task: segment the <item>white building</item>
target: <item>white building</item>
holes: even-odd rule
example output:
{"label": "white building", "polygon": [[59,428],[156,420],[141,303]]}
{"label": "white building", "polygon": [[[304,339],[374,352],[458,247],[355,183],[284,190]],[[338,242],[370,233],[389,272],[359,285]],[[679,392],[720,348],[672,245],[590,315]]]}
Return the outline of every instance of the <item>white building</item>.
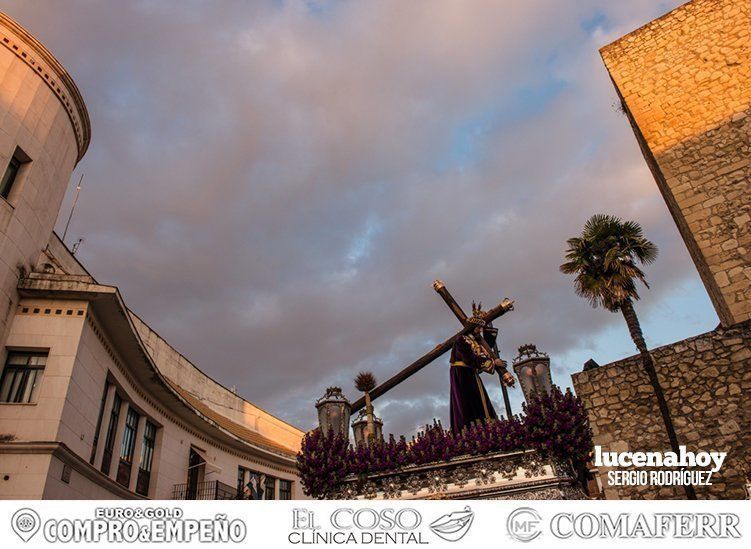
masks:
{"label": "white building", "polygon": [[252,479],[265,483],[265,498],[303,498],[296,476],[295,457],[303,433],[218,384],[181,355],[127,308],[117,288],[98,283],[52,232],[73,169],[86,152],[91,134],[87,110],[72,78],[46,48],[8,16],[0,15],[0,276],[0,498],[190,498],[213,499],[234,497]]}

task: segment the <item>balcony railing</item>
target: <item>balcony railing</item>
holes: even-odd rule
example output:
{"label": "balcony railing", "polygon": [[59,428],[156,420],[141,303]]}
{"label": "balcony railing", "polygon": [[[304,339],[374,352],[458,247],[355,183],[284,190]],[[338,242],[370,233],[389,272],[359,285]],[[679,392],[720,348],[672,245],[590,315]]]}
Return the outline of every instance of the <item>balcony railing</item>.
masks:
{"label": "balcony railing", "polygon": [[188,483],[173,485],[172,500],[225,500],[238,499],[238,493],[236,488],[218,481],[205,481],[192,486]]}

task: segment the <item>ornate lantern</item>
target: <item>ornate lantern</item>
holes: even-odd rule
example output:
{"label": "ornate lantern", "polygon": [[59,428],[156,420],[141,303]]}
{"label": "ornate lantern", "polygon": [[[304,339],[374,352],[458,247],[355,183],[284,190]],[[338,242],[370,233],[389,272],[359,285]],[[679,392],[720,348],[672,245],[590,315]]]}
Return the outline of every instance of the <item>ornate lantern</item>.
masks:
{"label": "ornate lantern", "polygon": [[330,387],[326,389],[325,395],[316,401],[316,407],[318,412],[319,426],[322,432],[325,433],[332,429],[335,434],[342,434],[347,440],[349,437],[349,423],[351,411],[350,403],[343,394],[340,387]]}
{"label": "ornate lantern", "polygon": [[519,380],[526,401],[529,402],[533,393],[538,392],[550,393],[552,386],[552,381],[550,367],[550,359],[547,354],[537,350],[536,346],[532,344],[529,344],[519,347],[519,354],[513,361],[513,368]]}
{"label": "ornate lantern", "polygon": [[372,414],[372,425],[369,426],[368,410],[362,409],[352,425],[354,436],[355,444],[358,445],[362,443],[368,444],[373,441],[381,441],[383,437],[382,432],[383,423],[381,419]]}

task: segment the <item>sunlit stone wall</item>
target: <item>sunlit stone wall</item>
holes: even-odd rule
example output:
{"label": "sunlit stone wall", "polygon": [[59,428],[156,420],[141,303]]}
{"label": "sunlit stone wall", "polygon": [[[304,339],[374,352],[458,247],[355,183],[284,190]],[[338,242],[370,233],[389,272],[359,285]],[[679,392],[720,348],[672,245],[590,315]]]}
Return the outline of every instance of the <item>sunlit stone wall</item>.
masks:
{"label": "sunlit stone wall", "polygon": [[[690,252],[723,325],[714,331],[656,349],[652,352],[680,443],[695,451],[727,451],[725,465],[713,479],[713,485],[696,489],[699,498],[744,498],[744,468],[751,458],[751,279],[751,55],[751,0],[694,0],[601,49],[601,53],[649,167]],[[575,388],[588,410],[595,441],[605,451],[668,451],[669,443],[653,391],[638,357],[632,357],[572,376]],[[608,486],[606,469],[602,479],[608,498],[686,498],[681,488],[643,486],[621,487]]]}
{"label": "sunlit stone wall", "polygon": [[751,0],[694,0],[601,49],[605,64],[621,97],[647,161],[697,267],[723,325],[728,326],[751,318],[751,116]]}

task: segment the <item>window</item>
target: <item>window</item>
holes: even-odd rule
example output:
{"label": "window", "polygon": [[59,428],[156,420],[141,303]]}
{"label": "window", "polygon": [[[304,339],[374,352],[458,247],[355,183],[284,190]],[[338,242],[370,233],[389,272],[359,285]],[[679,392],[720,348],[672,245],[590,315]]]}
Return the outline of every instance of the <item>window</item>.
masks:
{"label": "window", "polygon": [[14,153],[10,160],[0,183],[0,196],[7,200],[16,181],[18,174],[22,167],[22,165],[30,161],[30,159],[20,148],[16,148]]}
{"label": "window", "polygon": [[191,446],[190,448],[188,464],[188,471],[186,491],[186,495],[185,499],[190,500],[195,500],[199,498],[199,485],[204,476],[205,470],[205,461],[201,454],[198,452]]}
{"label": "window", "polygon": [[279,500],[292,500],[292,481],[283,479],[279,479]]}
{"label": "window", "polygon": [[133,452],[135,445],[135,437],[139,416],[137,412],[133,408],[129,408],[127,413],[122,442],[121,447],[120,459],[125,461],[132,462],[133,456]]}
{"label": "window", "polygon": [[141,460],[139,467],[137,483],[136,488],[136,492],[144,496],[148,495],[149,484],[153,461],[157,427],[148,420],[145,425],[142,445]]}
{"label": "window", "polygon": [[271,500],[275,499],[275,483],[276,479],[273,477],[267,475],[265,479],[264,488],[264,499]]}
{"label": "window", "polygon": [[238,499],[262,499],[264,487],[263,474],[238,465],[237,486],[237,495]]}
{"label": "window", "polygon": [[8,355],[0,383],[0,402],[7,403],[31,403],[36,402],[42,380],[47,358],[47,352],[16,352],[10,351]]}
{"label": "window", "polygon": [[126,417],[120,452],[120,457],[117,474],[117,481],[124,486],[129,486],[132,466],[136,432],[139,419],[139,415],[133,408],[129,407]]}
{"label": "window", "polygon": [[241,466],[238,467],[237,482],[237,491],[239,499],[243,499],[245,494],[247,479],[246,481],[247,476],[246,476],[249,471]]}
{"label": "window", "polygon": [[115,393],[113,405],[110,415],[104,449],[103,456],[103,460],[101,466],[101,471],[108,476],[112,459],[112,453],[114,448],[114,444],[119,416],[119,412],[122,404],[120,396],[116,393]]}
{"label": "window", "polygon": [[248,499],[252,500],[269,499],[274,500],[275,496],[274,492],[276,479],[268,475],[239,466],[237,477],[237,495],[238,499]]}
{"label": "window", "polygon": [[156,431],[156,426],[147,420],[144,431],[142,455],[141,458],[140,469],[147,472],[151,472],[155,445]]}
{"label": "window", "polygon": [[107,395],[110,385],[109,380],[106,380],[105,383],[104,390],[100,404],[97,422],[92,444],[92,449],[90,457],[90,463],[93,464],[94,463],[101,425],[103,420],[105,404]]}

